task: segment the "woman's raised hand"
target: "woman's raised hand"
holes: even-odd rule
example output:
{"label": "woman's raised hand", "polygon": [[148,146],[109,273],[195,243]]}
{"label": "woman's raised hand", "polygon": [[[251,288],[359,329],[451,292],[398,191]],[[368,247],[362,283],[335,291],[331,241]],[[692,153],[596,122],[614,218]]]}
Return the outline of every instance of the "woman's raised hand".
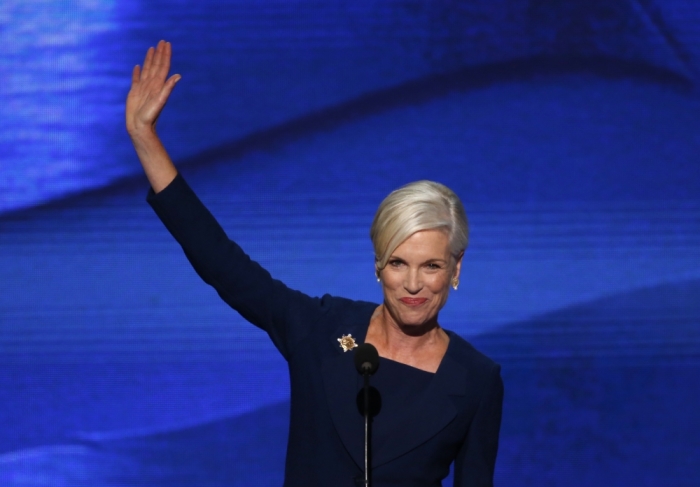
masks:
{"label": "woman's raised hand", "polygon": [[158,118],[167,100],[175,85],[181,76],[176,74],[167,78],[170,67],[172,48],[170,43],[161,40],[155,49],[152,47],[148,49],[142,68],[138,65],[133,68],[131,88],[127,97],[126,108],[126,127],[129,134],[133,138],[143,135],[151,135],[155,133],[155,126]]}
{"label": "woman's raised hand", "polygon": [[177,175],[177,171],[155,131],[156,122],[169,96],[181,75],[173,75],[167,78],[170,67],[171,53],[171,44],[161,40],[155,49],[152,47],[148,49],[142,68],[136,65],[132,74],[132,84],[126,102],[126,127],[149,182],[156,193],[168,186]]}

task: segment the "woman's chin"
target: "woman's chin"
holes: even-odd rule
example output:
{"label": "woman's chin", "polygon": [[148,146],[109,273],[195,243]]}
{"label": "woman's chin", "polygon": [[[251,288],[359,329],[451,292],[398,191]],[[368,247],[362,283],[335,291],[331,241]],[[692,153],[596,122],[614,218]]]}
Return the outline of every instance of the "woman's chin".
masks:
{"label": "woman's chin", "polygon": [[421,335],[437,326],[437,314],[432,314],[432,310],[426,309],[425,305],[411,307],[403,305],[403,303],[399,303],[396,307],[389,307],[385,305],[385,311],[388,311],[389,319],[395,323],[405,334],[413,336]]}

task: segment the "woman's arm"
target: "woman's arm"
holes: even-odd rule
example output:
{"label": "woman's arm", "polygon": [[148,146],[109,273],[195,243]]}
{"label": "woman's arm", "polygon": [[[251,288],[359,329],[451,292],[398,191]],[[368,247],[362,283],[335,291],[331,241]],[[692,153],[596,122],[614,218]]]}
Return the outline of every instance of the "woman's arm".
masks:
{"label": "woman's arm", "polygon": [[170,184],[177,175],[177,171],[156,132],[156,122],[165,105],[170,94],[181,76],[176,74],[167,78],[170,66],[172,48],[170,43],[161,40],[155,49],[152,47],[148,49],[142,68],[138,65],[134,67],[132,75],[132,84],[126,102],[126,127],[144,170],[154,192],[158,193]]}
{"label": "woman's arm", "polygon": [[250,322],[266,331],[285,358],[289,359],[296,344],[300,342],[321,314],[326,312],[330,300],[316,299],[289,288],[281,282],[273,279],[267,271],[249,258],[237,244],[228,238],[223,229],[178,173],[156,133],[156,122],[180,75],[174,75],[167,78],[170,67],[171,45],[161,40],[156,48],[149,48],[142,68],[136,66],[133,71],[131,88],[126,103],[126,127],[152,188],[148,200],[163,223],[184,250],[185,254],[200,277],[217,291],[221,298]]}
{"label": "woman's arm", "polygon": [[489,388],[485,393],[479,404],[477,411],[473,419],[466,439],[459,452],[454,465],[454,487],[493,487],[493,481],[501,421],[503,397],[503,384],[500,374],[500,365],[494,365],[488,384]]}
{"label": "woman's arm", "polygon": [[332,300],[313,298],[303,293],[289,288],[282,282],[273,278],[264,268],[254,261],[233,241],[229,239],[222,228],[181,176],[177,176],[164,190],[157,194],[150,192],[148,201],[173,237],[177,240],[191,264],[203,281],[212,286],[226,303],[238,312],[248,321],[266,331],[282,355],[289,360],[293,352],[323,314],[327,312]]}

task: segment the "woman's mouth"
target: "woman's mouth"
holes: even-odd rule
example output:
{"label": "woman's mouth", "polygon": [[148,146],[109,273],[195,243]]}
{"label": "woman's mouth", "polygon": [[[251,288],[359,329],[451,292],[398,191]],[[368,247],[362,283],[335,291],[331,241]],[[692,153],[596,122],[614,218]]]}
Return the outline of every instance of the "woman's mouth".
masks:
{"label": "woman's mouth", "polygon": [[399,299],[401,302],[409,306],[418,306],[426,302],[428,298],[415,298],[405,297]]}

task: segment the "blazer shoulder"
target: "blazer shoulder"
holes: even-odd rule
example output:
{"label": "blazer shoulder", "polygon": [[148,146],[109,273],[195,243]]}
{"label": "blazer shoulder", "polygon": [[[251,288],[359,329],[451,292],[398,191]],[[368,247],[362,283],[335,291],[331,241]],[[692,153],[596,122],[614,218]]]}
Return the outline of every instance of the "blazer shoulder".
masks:
{"label": "blazer shoulder", "polygon": [[500,371],[500,365],[495,361],[482,352],[477,349],[468,341],[459,335],[453,332],[449,332],[451,343],[454,351],[452,355],[453,359],[469,370],[489,375],[494,373],[494,369]]}
{"label": "blazer shoulder", "polygon": [[355,300],[348,298],[335,296],[328,294],[321,296],[321,305],[326,311],[327,318],[334,320],[338,323],[350,323],[357,324],[359,319],[361,323],[369,324],[368,314],[371,315],[379,305],[376,303],[365,301]]}

